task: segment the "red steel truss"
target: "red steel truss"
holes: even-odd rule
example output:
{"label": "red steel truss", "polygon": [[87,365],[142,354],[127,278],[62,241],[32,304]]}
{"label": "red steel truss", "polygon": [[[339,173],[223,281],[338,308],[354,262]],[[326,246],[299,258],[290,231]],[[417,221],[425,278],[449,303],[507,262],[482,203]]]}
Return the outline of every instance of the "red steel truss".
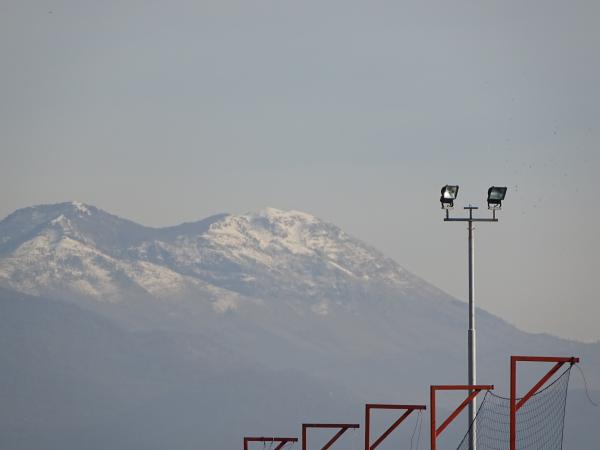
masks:
{"label": "red steel truss", "polygon": [[276,442],[279,444],[273,450],[280,450],[288,443],[293,442],[297,442],[299,438],[287,437],[244,437],[243,441],[244,445],[244,450],[249,450],[249,442]]}
{"label": "red steel truss", "polygon": [[[516,413],[535,393],[539,391],[546,382],[566,363],[574,364],[579,362],[579,358],[575,357],[557,357],[523,356],[511,356],[510,363],[510,450],[516,450]],[[517,362],[539,362],[556,363],[522,398],[517,399]]]}
{"label": "red steel truss", "polygon": [[[494,385],[432,385],[430,388],[430,419],[431,417],[430,428],[431,450],[436,450],[436,446],[437,438],[468,404],[483,390],[490,390],[494,389]],[[467,397],[443,423],[436,429],[436,392],[444,390],[462,390],[471,391]]]}
{"label": "red steel truss", "polygon": [[302,426],[302,450],[307,450],[308,446],[307,437],[307,432],[309,428],[329,428],[338,429],[338,431],[320,450],[326,450],[330,448],[348,429],[356,429],[360,428],[359,424],[343,424],[321,423],[303,423]]}
{"label": "red steel truss", "polygon": [[[365,404],[365,450],[375,450],[381,443],[385,439],[415,410],[426,410],[426,405],[410,405],[388,404]],[[392,425],[371,444],[370,441],[370,429],[371,411],[372,409],[403,410],[404,412]]]}

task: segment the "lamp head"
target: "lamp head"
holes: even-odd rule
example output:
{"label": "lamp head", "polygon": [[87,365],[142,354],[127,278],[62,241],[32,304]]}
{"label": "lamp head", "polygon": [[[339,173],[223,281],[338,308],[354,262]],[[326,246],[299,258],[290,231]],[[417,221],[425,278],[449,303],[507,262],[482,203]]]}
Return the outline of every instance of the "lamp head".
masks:
{"label": "lamp head", "polygon": [[453,201],[457,198],[459,187],[458,185],[445,185],[441,190],[441,194],[440,201],[443,209],[452,209],[454,205]]}
{"label": "lamp head", "polygon": [[487,196],[488,209],[501,209],[502,202],[505,198],[507,190],[507,187],[503,187],[491,186],[488,190],[488,198]]}

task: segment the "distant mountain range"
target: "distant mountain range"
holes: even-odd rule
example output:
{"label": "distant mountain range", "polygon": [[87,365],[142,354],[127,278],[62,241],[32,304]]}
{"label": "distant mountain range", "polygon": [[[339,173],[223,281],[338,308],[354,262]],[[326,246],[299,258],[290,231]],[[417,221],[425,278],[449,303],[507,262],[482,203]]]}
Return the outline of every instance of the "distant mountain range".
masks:
{"label": "distant mountain range", "polygon": [[[213,450],[236,447],[244,434],[266,434],[283,431],[296,434],[300,420],[359,420],[363,401],[426,403],[429,384],[466,382],[466,306],[342,230],[307,213],[267,208],[259,212],[237,215],[223,214],[168,228],[149,228],[78,202],[22,208],[0,221],[0,333],[2,337],[0,401],[10,407],[0,415],[0,448],[161,448],[165,446]],[[585,344],[519,330],[491,314],[478,309],[479,381],[493,383],[506,393],[509,354],[553,354],[581,356],[591,386],[600,387],[600,343]],[[568,409],[567,448],[591,448],[597,437],[585,424],[599,415],[580,400],[578,377],[573,375],[572,387],[577,403]],[[534,375],[524,373],[524,383]]]}
{"label": "distant mountain range", "polygon": [[124,301],[132,296],[162,298],[184,297],[192,295],[212,298],[211,306],[215,312],[234,310],[250,299],[269,297],[296,298],[311,299],[309,307],[315,314],[326,315],[337,299],[347,306],[362,292],[373,286],[394,290],[400,289],[407,292],[425,288],[423,283],[374,249],[349,236],[340,229],[305,213],[268,208],[260,212],[242,215],[219,215],[194,223],[159,229],[148,228],[109,214],[94,207],[75,202],[55,205],[46,205],[18,210],[0,222],[0,281],[4,286],[31,294],[52,294],[60,297],[79,298],[84,297],[111,303]]}

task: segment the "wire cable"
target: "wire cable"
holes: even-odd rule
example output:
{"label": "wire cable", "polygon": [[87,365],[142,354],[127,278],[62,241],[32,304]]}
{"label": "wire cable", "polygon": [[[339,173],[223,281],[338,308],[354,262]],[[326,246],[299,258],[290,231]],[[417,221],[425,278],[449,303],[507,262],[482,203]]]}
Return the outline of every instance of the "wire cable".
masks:
{"label": "wire cable", "polygon": [[575,364],[581,375],[584,382],[585,390],[586,395],[589,402],[595,407],[599,407],[600,405],[593,401],[589,393],[587,380],[583,371],[579,364]]}
{"label": "wire cable", "polygon": [[421,436],[423,420],[423,412],[421,411],[419,411],[419,430],[417,440],[417,445],[416,449],[419,450],[421,445]]}
{"label": "wire cable", "polygon": [[420,411],[418,411],[418,413],[416,416],[415,424],[413,428],[413,430],[411,434],[410,445],[410,450],[413,450],[413,439],[415,435],[419,421],[419,417]]}

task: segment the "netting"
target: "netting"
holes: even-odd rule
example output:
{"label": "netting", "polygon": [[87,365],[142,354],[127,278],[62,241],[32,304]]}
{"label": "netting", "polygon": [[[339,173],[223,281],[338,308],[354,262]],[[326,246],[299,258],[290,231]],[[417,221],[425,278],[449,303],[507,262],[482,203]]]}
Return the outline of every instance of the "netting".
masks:
{"label": "netting", "polygon": [[[563,434],[566,402],[570,371],[570,366],[548,386],[531,397],[516,413],[516,449],[521,450],[558,450],[562,449]],[[510,399],[500,396],[488,391],[484,397],[478,410],[474,422],[476,426],[476,441],[478,450],[508,450],[510,446]],[[467,432],[456,450],[469,450],[469,432]]]}

